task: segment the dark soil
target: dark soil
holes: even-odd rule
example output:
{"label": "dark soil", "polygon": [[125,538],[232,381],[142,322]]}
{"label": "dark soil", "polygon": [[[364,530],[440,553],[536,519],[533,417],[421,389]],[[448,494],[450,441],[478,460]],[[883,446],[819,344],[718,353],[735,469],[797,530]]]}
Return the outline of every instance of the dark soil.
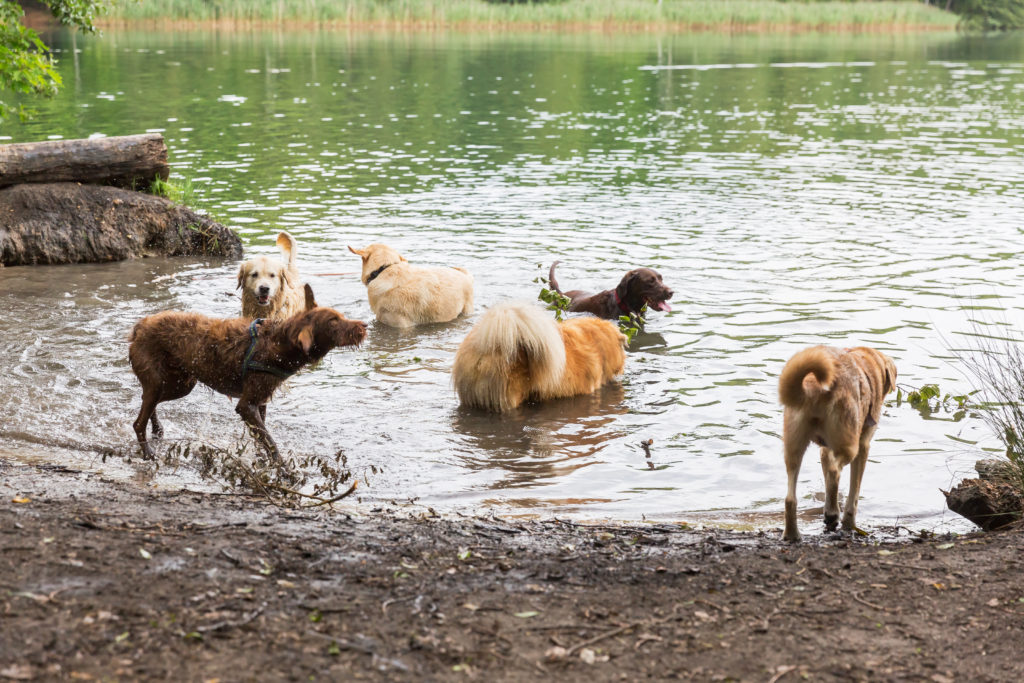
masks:
{"label": "dark soil", "polygon": [[345,512],[280,509],[253,497],[158,491],[59,468],[0,463],[0,678],[103,680],[415,680],[490,679],[624,680],[678,678],[763,681],[832,680],[1020,681],[1024,676],[1020,647],[1024,633],[1024,536],[1019,530],[946,538],[922,538],[887,544],[836,536],[791,546],[780,543],[778,530],[757,534],[686,530],[675,525],[591,526],[554,521],[435,517],[353,505]]}
{"label": "dark soil", "polygon": [[23,184],[0,189],[0,266],[104,262],[158,255],[163,256],[205,255],[238,258],[242,256],[241,241],[231,230],[207,217],[166,199],[134,191],[96,185],[80,185],[76,183],[52,183],[48,184]]}

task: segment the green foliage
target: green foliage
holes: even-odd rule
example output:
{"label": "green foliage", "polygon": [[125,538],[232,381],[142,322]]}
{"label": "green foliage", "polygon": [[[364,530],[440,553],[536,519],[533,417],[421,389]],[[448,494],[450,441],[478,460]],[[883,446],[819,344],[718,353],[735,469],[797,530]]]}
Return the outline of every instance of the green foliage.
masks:
{"label": "green foliage", "polygon": [[179,182],[172,182],[169,180],[164,180],[158,176],[151,181],[149,189],[150,194],[168,199],[178,204],[192,207],[195,194],[193,185],[190,178],[186,178]]}
{"label": "green foliage", "polygon": [[127,20],[188,21],[229,20],[234,22],[277,23],[290,21],[346,24],[372,22],[429,24],[433,26],[459,24],[490,26],[506,24],[539,25],[569,24],[612,27],[623,24],[643,24],[678,28],[688,26],[731,28],[737,27],[824,28],[856,28],[882,26],[941,27],[954,28],[957,17],[916,0],[878,0],[855,2],[844,0],[825,0],[814,2],[783,2],[774,0],[650,0],[534,0],[523,2],[504,0],[492,2],[481,0],[336,0],[332,2],[314,2],[306,0],[146,0],[119,3],[111,15]]}
{"label": "green foliage", "polygon": [[623,315],[618,318],[619,330],[627,337],[627,346],[631,343],[636,334],[642,331],[646,321],[644,315],[647,311],[646,303],[639,313],[632,312],[628,315]]}
{"label": "green foliage", "polygon": [[1024,0],[955,0],[951,8],[953,12],[960,16],[961,25],[964,29],[983,31],[1010,30],[1024,27]]}
{"label": "green foliage", "polygon": [[[23,25],[24,11],[15,0],[0,0],[0,95],[12,92],[19,95],[52,97],[61,86],[61,79],[49,50],[35,31]],[[94,19],[107,8],[107,0],[41,0],[62,24],[88,32],[95,32]],[[16,114],[23,121],[32,113],[22,105],[12,106],[0,100],[0,122]]]}
{"label": "green foliage", "polygon": [[918,388],[897,386],[895,403],[898,407],[905,401],[912,407],[926,415],[939,412],[940,410],[951,411],[956,411],[954,418],[959,419],[969,407],[978,407],[971,402],[971,397],[975,395],[978,391],[972,391],[967,394],[955,395],[948,393],[942,394],[940,387],[936,384],[926,384]]}
{"label": "green foliage", "polygon": [[543,285],[537,299],[547,304],[548,310],[554,311],[556,319],[560,321],[564,319],[565,314],[568,310],[571,303],[571,299],[557,291],[550,289],[544,285],[548,284],[546,278],[539,276],[533,280]]}

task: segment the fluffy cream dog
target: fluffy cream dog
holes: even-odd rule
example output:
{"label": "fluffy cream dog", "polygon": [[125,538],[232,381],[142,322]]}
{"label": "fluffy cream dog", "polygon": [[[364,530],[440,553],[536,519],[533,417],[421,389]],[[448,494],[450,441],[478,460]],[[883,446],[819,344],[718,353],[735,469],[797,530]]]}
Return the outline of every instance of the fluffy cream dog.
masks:
{"label": "fluffy cream dog", "polygon": [[547,312],[532,304],[514,302],[497,305],[486,312],[468,334],[457,351],[452,372],[453,383],[463,405],[498,412],[511,411],[527,400],[543,400],[591,393],[624,371],[626,338],[612,322],[591,317],[574,318],[558,323]]}
{"label": "fluffy cream dog", "polygon": [[473,277],[465,269],[454,267],[424,267],[411,265],[393,249],[383,244],[372,244],[363,249],[347,248],[362,259],[362,282],[366,285],[371,308],[379,321],[392,327],[410,327],[418,324],[448,322],[463,314],[470,314],[473,309]]}
{"label": "fluffy cream dog", "polygon": [[267,256],[256,256],[242,263],[238,272],[238,288],[242,288],[242,316],[249,318],[282,319],[303,312],[305,308],[305,297],[295,265],[296,243],[294,239],[289,233],[283,231],[278,234],[276,243],[284,258],[283,262]]}
{"label": "fluffy cream dog", "polygon": [[779,378],[779,398],[784,407],[783,437],[788,486],[785,502],[785,541],[800,541],[796,518],[796,483],[805,449],[812,441],[820,446],[820,458],[826,486],[824,512],[826,530],[833,531],[839,522],[838,488],[841,468],[850,465],[850,486],[842,521],[843,530],[854,530],[860,488],[872,438],[881,415],[885,395],[895,388],[897,373],[893,360],[876,350],[864,347],[841,349],[824,346],[816,346],[798,352],[785,365]]}

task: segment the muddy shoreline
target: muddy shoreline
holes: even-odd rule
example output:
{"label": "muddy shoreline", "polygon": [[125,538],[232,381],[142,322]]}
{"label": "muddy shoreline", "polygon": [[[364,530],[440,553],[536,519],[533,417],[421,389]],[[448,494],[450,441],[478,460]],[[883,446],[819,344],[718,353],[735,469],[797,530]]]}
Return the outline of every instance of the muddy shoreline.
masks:
{"label": "muddy shoreline", "polygon": [[0,602],[0,680],[140,680],[457,679],[496,676],[501,680],[558,679],[847,680],[1011,681],[1024,677],[1018,646],[1024,633],[1024,535],[1021,531],[921,538],[886,545],[840,537],[817,538],[796,546],[781,544],[777,530],[760,533],[688,530],[675,525],[596,525],[470,517],[438,518],[420,510],[352,505],[347,511],[280,510],[249,496],[159,491],[57,466],[31,466],[0,460]]}

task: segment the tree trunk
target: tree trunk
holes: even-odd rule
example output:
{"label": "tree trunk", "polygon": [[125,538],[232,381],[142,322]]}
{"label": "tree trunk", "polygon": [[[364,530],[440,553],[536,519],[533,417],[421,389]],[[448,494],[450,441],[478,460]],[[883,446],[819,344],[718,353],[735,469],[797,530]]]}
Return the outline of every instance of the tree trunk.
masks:
{"label": "tree trunk", "polygon": [[147,191],[152,181],[158,176],[165,181],[168,177],[167,148],[162,135],[156,133],[129,136],[53,141],[0,145],[0,187],[24,183],[78,182],[84,184],[107,185]]}

